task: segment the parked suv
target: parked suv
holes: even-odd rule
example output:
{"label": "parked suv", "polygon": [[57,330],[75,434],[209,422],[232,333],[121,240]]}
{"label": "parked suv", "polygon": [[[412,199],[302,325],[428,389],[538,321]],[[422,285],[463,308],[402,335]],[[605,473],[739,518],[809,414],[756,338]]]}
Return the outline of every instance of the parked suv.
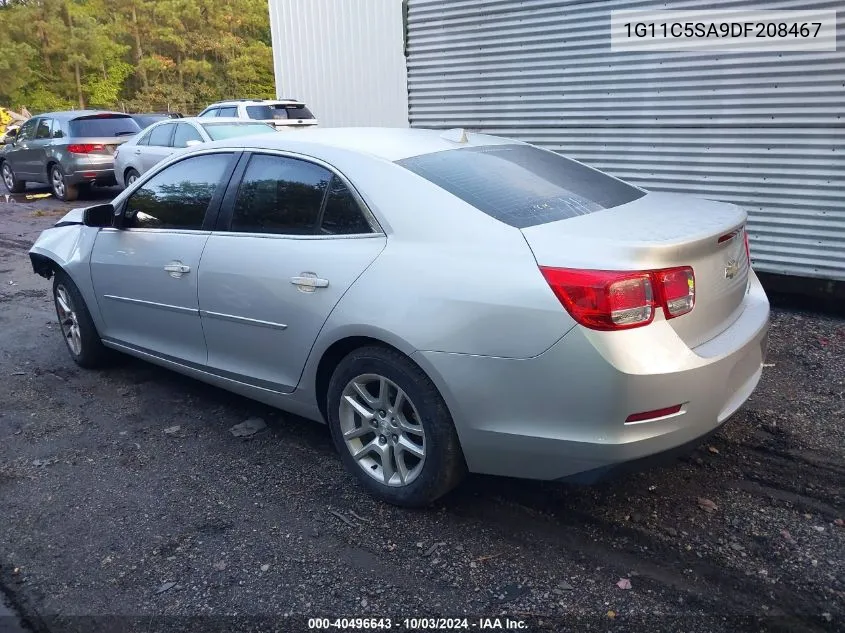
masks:
{"label": "parked suv", "polygon": [[231,117],[261,121],[272,125],[278,129],[284,129],[303,128],[317,125],[317,120],[304,103],[292,99],[270,100],[253,100],[243,99],[215,103],[209,106],[197,116],[204,118],[209,117]]}
{"label": "parked suv", "polygon": [[92,111],[67,111],[38,115],[25,122],[13,139],[7,139],[0,153],[0,174],[8,190],[13,193],[23,192],[28,181],[49,184],[58,200],[73,201],[78,197],[81,188],[93,184],[116,185],[113,167],[115,148],[142,130],[129,115],[114,112]]}

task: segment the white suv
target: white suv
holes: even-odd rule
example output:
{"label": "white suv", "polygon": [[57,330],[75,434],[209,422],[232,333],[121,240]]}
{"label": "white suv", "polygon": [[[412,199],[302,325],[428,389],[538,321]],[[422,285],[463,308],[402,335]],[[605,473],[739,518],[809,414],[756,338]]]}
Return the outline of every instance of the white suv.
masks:
{"label": "white suv", "polygon": [[214,103],[203,110],[198,116],[203,118],[212,117],[230,117],[260,121],[272,125],[278,129],[304,128],[317,125],[317,120],[304,103],[292,99],[270,100],[262,100],[242,99]]}

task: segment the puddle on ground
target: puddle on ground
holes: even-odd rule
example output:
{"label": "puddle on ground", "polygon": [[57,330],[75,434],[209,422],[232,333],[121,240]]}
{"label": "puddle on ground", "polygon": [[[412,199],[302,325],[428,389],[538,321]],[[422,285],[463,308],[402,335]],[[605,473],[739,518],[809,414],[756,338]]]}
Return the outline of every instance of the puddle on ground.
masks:
{"label": "puddle on ground", "polygon": [[24,193],[14,194],[4,193],[6,194],[0,194],[0,204],[7,204],[30,203],[49,198],[53,198],[51,193],[32,193],[28,194]]}

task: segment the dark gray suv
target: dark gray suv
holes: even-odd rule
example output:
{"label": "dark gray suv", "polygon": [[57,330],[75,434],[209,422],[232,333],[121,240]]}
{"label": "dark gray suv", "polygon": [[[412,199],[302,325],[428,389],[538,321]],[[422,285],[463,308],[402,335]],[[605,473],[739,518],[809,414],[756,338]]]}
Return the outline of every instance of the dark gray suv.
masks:
{"label": "dark gray suv", "polygon": [[25,122],[15,136],[7,139],[0,151],[0,174],[8,190],[12,193],[23,192],[28,181],[49,184],[57,198],[67,201],[76,200],[82,188],[93,184],[116,185],[113,168],[115,148],[139,132],[141,127],[128,115],[115,112],[93,111],[67,111],[38,115]]}

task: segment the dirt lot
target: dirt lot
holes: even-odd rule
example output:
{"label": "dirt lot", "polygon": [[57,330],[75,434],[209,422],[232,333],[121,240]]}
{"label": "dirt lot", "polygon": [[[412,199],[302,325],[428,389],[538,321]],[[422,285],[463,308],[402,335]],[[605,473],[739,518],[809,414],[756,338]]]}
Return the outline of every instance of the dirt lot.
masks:
{"label": "dirt lot", "polygon": [[[81,371],[70,360],[59,335],[48,282],[32,274],[25,252],[37,235],[67,208],[49,199],[11,204],[0,194],[0,586],[31,627],[40,631],[280,630],[307,630],[306,616],[392,616],[393,630],[408,630],[401,619],[426,615],[469,617],[470,629],[480,616],[507,616],[536,630],[691,631],[842,631],[845,603],[845,318],[780,307],[773,310],[770,356],[761,386],[744,409],[716,436],[682,461],[587,488],[477,477],[427,511],[408,511],[378,504],[361,493],[334,455],[327,429],[130,358],[108,372]],[[228,429],[253,416],[263,417],[269,429],[247,439],[235,438]],[[123,616],[95,621],[83,616]]]}

